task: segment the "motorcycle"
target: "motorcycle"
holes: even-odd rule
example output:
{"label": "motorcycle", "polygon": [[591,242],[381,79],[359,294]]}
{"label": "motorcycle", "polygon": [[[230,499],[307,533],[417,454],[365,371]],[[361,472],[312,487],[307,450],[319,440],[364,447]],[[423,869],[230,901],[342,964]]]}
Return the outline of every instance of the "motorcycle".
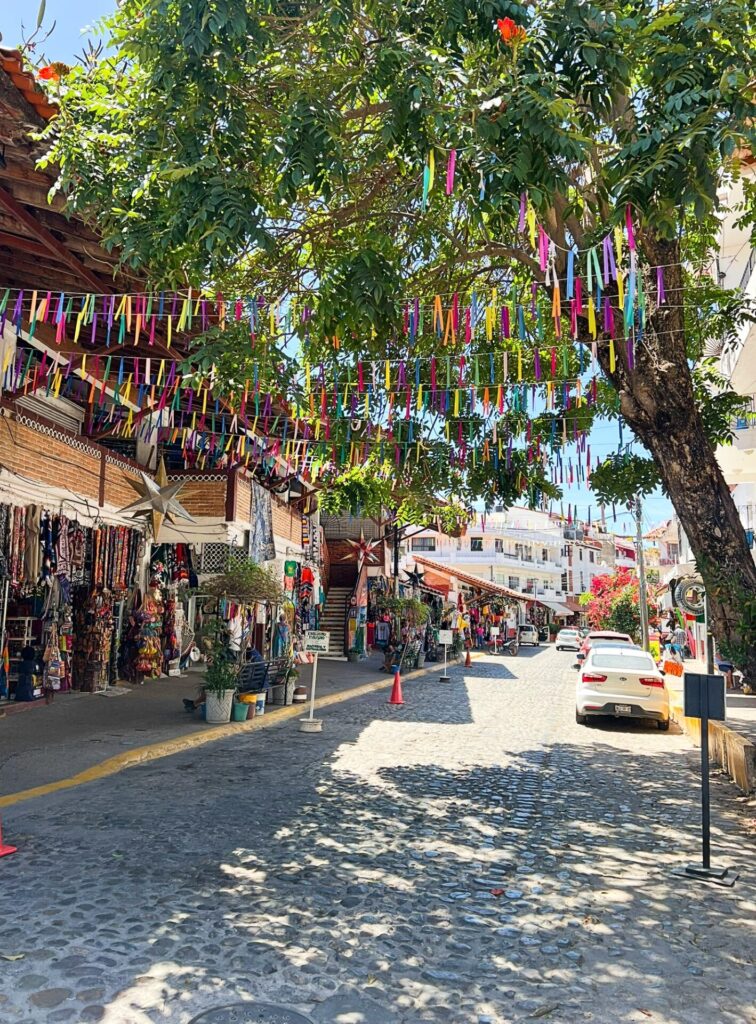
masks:
{"label": "motorcycle", "polygon": [[502,652],[505,652],[512,656],[518,656],[519,646],[517,638],[511,638],[513,639],[506,640],[501,643],[501,648]]}

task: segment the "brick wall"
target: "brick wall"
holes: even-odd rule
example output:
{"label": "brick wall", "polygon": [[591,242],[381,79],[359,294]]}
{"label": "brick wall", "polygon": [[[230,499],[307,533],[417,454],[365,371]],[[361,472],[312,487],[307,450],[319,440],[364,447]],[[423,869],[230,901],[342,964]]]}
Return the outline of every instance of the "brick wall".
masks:
{"label": "brick wall", "polygon": [[302,537],[301,520],[301,515],[272,495],[272,513],[273,531],[276,536],[301,546]]}
{"label": "brick wall", "polygon": [[[223,473],[205,477],[199,477],[195,474],[188,474],[180,491],[177,498],[189,514],[198,517],[214,517],[225,520],[226,512],[227,475]],[[181,474],[171,474],[170,481],[177,481],[182,479]]]}
{"label": "brick wall", "polygon": [[39,430],[10,416],[5,416],[0,423],[0,464],[10,471],[32,480],[55,487],[66,487],[95,502],[99,501],[102,460],[105,456],[105,504],[120,508],[134,501],[137,494],[127,481],[140,479],[139,470],[124,461],[118,460],[105,449],[82,438],[76,438],[59,428]]}
{"label": "brick wall", "polygon": [[239,522],[249,523],[250,519],[252,486],[250,479],[244,475],[243,471],[238,471],[236,479],[234,519]]}

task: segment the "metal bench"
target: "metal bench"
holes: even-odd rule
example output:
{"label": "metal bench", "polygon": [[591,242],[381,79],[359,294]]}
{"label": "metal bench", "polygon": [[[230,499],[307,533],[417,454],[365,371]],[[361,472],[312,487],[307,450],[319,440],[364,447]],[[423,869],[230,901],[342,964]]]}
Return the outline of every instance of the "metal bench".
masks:
{"label": "metal bench", "polygon": [[289,658],[285,656],[265,662],[258,661],[249,663],[243,666],[239,675],[238,688],[239,693],[259,692],[268,689],[270,703],[285,704],[285,679],[290,663]]}

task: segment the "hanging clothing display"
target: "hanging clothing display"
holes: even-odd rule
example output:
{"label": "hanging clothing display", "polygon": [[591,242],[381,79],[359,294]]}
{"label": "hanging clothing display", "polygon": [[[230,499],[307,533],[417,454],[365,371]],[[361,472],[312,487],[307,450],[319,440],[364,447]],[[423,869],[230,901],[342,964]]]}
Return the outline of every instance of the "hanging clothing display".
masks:
{"label": "hanging clothing display", "polygon": [[0,579],[7,578],[10,574],[10,554],[12,511],[10,506],[6,504],[0,503]]}
{"label": "hanging clothing display", "polygon": [[[3,503],[0,507],[0,575],[8,578],[4,634],[0,639],[0,650],[7,651],[4,693],[10,699],[31,699],[74,688],[92,692],[106,687],[115,675],[110,663],[113,643],[113,604],[115,596],[127,593],[137,579],[144,540],[138,530],[123,526],[90,527],[36,504],[15,507]],[[31,671],[32,662],[41,668]]]}

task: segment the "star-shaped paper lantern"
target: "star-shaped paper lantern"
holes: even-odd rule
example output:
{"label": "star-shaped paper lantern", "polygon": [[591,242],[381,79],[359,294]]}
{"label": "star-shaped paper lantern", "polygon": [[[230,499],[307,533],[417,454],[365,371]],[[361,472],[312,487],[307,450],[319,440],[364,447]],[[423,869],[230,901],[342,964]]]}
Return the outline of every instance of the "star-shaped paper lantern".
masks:
{"label": "star-shaped paper lantern", "polygon": [[405,570],[405,574],[407,578],[407,582],[414,588],[420,588],[423,583],[425,573],[419,571],[416,565],[414,571]]}
{"label": "star-shaped paper lantern", "polygon": [[370,564],[376,564],[379,560],[375,552],[375,548],[379,545],[380,541],[367,541],[364,536],[364,531],[361,530],[359,541],[349,539],[348,542],[353,550],[346,555],[342,557],[343,561],[350,560],[355,557],[360,568],[365,560]]}
{"label": "star-shaped paper lantern", "polygon": [[185,484],[182,480],[169,485],[164,462],[162,459],[154,481],[142,471],[142,482],[129,481],[141,497],[130,505],[120,510],[121,514],[131,514],[149,517],[152,529],[153,539],[157,541],[160,529],[165,518],[174,523],[178,518],[193,523],[193,518],[175,498]]}

